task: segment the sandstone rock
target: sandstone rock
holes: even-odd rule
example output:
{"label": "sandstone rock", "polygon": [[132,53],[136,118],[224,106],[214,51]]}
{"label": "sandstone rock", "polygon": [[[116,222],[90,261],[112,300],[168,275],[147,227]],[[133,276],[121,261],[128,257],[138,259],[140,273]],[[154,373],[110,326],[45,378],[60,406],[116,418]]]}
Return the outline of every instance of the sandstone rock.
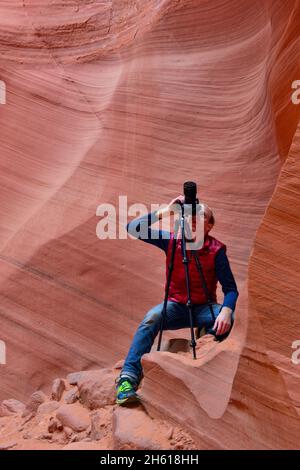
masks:
{"label": "sandstone rock", "polygon": [[86,371],[80,371],[68,374],[66,381],[71,385],[73,386],[78,385],[79,381],[84,379],[97,377],[98,373],[99,375],[99,370],[88,370]]}
{"label": "sandstone rock", "polygon": [[48,431],[49,433],[53,433],[57,431],[61,432],[63,430],[63,426],[61,422],[59,420],[52,417],[51,416],[48,427]]}
{"label": "sandstone rock", "polygon": [[170,339],[163,341],[161,345],[161,351],[168,351],[173,353],[184,352],[190,352],[191,348],[190,347],[190,340],[189,340],[185,338],[170,338]]}
{"label": "sandstone rock", "polygon": [[[26,408],[22,415],[22,417],[26,417],[25,418],[22,424],[23,426],[27,424],[29,421],[33,419],[36,414],[36,413],[31,412],[27,413],[26,412]],[[24,414],[25,412],[25,416],[23,416]]]}
{"label": "sandstone rock", "polygon": [[24,417],[26,417],[37,412],[39,406],[47,400],[47,396],[41,391],[37,391],[32,394],[28,403],[22,415]]}
{"label": "sandstone rock", "polygon": [[169,427],[169,428],[166,432],[166,438],[169,440],[171,440],[173,436],[174,430],[174,428],[173,427]]}
{"label": "sandstone rock", "polygon": [[98,371],[92,371],[88,374],[84,376],[78,381],[78,385],[80,401],[85,406],[92,410],[103,407],[109,404],[115,404],[115,380],[116,374],[107,369],[103,369]]}
{"label": "sandstone rock", "polygon": [[69,440],[70,443],[75,442],[79,442],[87,440],[85,439],[91,440],[89,436],[90,431],[90,427],[88,427],[85,431],[79,432],[76,433],[72,435],[72,436]]}
{"label": "sandstone rock", "polygon": [[134,408],[132,409],[119,407],[114,410],[113,417],[113,428],[114,448],[123,450],[128,449],[153,450],[167,449],[171,448],[168,440],[165,434],[166,430],[162,433],[156,422],[149,417],[141,408]]}
{"label": "sandstone rock", "polygon": [[97,410],[91,413],[91,429],[90,436],[92,440],[99,440],[103,437],[105,427],[109,424],[111,416],[111,414],[108,410],[102,409],[101,410]]}
{"label": "sandstone rock", "polygon": [[184,448],[183,444],[179,443],[177,443],[176,445],[175,443],[175,448],[176,450],[180,450],[184,449]]}
{"label": "sandstone rock", "polygon": [[66,436],[68,440],[72,438],[71,437],[73,436],[73,430],[70,428],[66,426],[63,429]]}
{"label": "sandstone rock", "polygon": [[5,416],[9,416],[13,413],[10,413],[7,409],[7,408],[2,406],[2,403],[0,403],[0,418],[4,418]]}
{"label": "sandstone rock", "polygon": [[8,416],[13,414],[22,413],[25,409],[25,405],[19,401],[12,399],[8,399],[10,400],[5,400],[1,403],[0,408],[0,417]]}
{"label": "sandstone rock", "polygon": [[0,450],[8,450],[16,446],[17,446],[17,442],[15,441],[11,441],[4,443],[0,443]]}
{"label": "sandstone rock", "polygon": [[299,105],[292,104],[292,81],[299,79],[299,31],[300,5],[298,0],[229,1],[157,0],[106,2],[75,2],[41,2],[12,0],[0,2],[1,79],[7,83],[7,105],[1,106],[0,241],[2,255],[1,286],[1,339],[9,343],[9,361],[1,370],[0,400],[12,396],[28,398],[28,387],[37,387],[67,370],[80,370],[95,363],[112,364],[127,351],[134,331],[152,300],[163,293],[161,256],[152,248],[131,240],[97,240],[95,236],[96,217],[87,218],[106,197],[115,204],[119,194],[127,194],[129,202],[166,203],[181,190],[184,177],[189,174],[198,182],[199,197],[213,206],[217,222],[212,234],[225,241],[240,293],[232,335],[195,362],[168,352],[148,359],[145,372],[144,402],[189,427],[198,437],[199,448],[299,448],[300,365],[291,364],[292,343],[299,339],[299,160],[300,146]]}
{"label": "sandstone rock", "polygon": [[57,417],[61,423],[74,431],[79,432],[86,430],[90,425],[90,417],[88,411],[76,403],[71,405],[62,405],[58,410],[56,414]]}
{"label": "sandstone rock", "polygon": [[50,434],[54,433],[57,429],[57,420],[50,420],[48,428],[48,431]]}
{"label": "sandstone rock", "polygon": [[53,402],[47,402],[43,403],[38,407],[37,412],[40,414],[50,414],[52,413],[60,407],[59,403],[57,402],[51,401]]}
{"label": "sandstone rock", "polygon": [[51,441],[53,437],[51,433],[44,433],[40,435],[37,438],[37,439],[42,440],[46,440]]}
{"label": "sandstone rock", "polygon": [[76,372],[69,374],[67,377],[67,382],[71,385],[77,385],[78,382],[84,372]]}
{"label": "sandstone rock", "polygon": [[113,368],[119,370],[120,368],[121,370],[124,364],[124,360],[119,360],[114,366]]}
{"label": "sandstone rock", "polygon": [[66,404],[72,404],[76,402],[78,400],[79,396],[78,389],[76,388],[74,388],[70,390],[64,395],[64,400]]}
{"label": "sandstone rock", "polygon": [[64,391],[65,391],[65,384],[63,380],[58,378],[56,379],[55,379],[53,383],[51,396],[52,400],[59,401],[60,401]]}
{"label": "sandstone rock", "polygon": [[[74,442],[69,444],[64,447],[63,448],[62,450],[87,450],[99,450],[99,443],[95,442],[90,442],[82,441],[80,442]],[[106,447],[102,448],[102,450],[107,449]]]}
{"label": "sandstone rock", "polygon": [[100,425],[101,419],[102,418],[98,415],[93,414],[91,417],[91,439],[96,441],[101,439],[101,438],[103,434],[103,428],[101,428],[101,423]]}

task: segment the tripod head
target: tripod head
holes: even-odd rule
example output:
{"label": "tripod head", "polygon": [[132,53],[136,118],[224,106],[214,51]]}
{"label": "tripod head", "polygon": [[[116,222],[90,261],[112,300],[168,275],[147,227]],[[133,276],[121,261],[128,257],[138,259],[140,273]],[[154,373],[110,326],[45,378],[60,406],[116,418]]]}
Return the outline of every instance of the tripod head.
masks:
{"label": "tripod head", "polygon": [[185,203],[188,204],[194,204],[196,200],[197,192],[197,184],[191,181],[188,181],[184,183],[183,187],[183,191],[185,199]]}
{"label": "tripod head", "polygon": [[199,204],[199,199],[195,196],[197,196],[197,184],[191,181],[188,181],[183,184],[184,201],[180,200],[182,199],[176,199],[175,203],[180,205],[182,208],[182,206],[186,206],[184,208],[188,215],[196,215],[197,211],[197,204]]}

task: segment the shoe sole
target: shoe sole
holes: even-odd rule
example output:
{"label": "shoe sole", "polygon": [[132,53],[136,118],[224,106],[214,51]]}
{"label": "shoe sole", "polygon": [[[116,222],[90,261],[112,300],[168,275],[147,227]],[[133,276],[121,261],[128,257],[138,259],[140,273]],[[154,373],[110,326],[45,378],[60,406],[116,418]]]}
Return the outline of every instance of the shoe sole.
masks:
{"label": "shoe sole", "polygon": [[122,405],[134,403],[140,402],[140,397],[137,395],[133,395],[129,397],[122,400],[118,400],[117,398],[116,402],[117,404],[122,406]]}

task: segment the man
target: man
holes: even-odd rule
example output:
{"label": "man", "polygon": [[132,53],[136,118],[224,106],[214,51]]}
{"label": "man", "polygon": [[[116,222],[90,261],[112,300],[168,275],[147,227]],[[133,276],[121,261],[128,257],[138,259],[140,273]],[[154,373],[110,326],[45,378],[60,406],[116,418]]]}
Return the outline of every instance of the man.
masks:
{"label": "man", "polygon": [[[233,323],[233,316],[238,295],[237,287],[232,273],[226,253],[226,246],[221,242],[210,236],[209,233],[213,227],[215,222],[212,210],[204,204],[204,242],[202,247],[196,251],[201,263],[209,294],[212,301],[215,318],[214,323],[207,301],[195,261],[188,250],[191,299],[193,310],[194,326],[200,329],[204,328],[207,333],[212,327],[218,336],[225,338],[229,333]],[[163,302],[150,310],[137,329],[117,383],[116,401],[120,406],[138,400],[137,389],[142,376],[141,358],[144,354],[149,352],[160,329]],[[188,311],[186,304],[187,296],[184,268],[182,261],[181,242],[180,237],[176,243],[174,264],[168,298],[164,330],[173,330],[190,327]],[[138,218],[127,224],[127,232],[144,241],[160,248],[165,252],[167,273],[171,255],[174,234],[161,230],[154,230],[150,228],[152,223],[156,222],[165,214],[174,211],[174,206],[177,202],[184,203],[184,197],[181,195],[171,201],[167,208]],[[218,280],[222,286],[224,296],[223,305],[218,304],[216,298],[216,290]],[[195,233],[196,215],[192,216],[192,233]],[[195,236],[186,239],[188,241],[195,241]]]}

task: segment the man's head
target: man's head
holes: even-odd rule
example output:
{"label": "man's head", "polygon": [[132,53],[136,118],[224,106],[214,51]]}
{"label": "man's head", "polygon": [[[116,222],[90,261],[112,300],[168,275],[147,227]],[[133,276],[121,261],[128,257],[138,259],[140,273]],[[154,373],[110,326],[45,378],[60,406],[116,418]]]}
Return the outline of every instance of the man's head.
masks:
{"label": "man's head", "polygon": [[191,238],[187,238],[188,242],[189,241],[195,242],[197,240],[201,240],[206,237],[215,224],[215,219],[212,211],[207,204],[202,204],[203,210],[199,211],[196,215],[192,215],[189,222],[193,233]]}
{"label": "man's head", "polygon": [[206,236],[210,231],[213,227],[215,223],[215,220],[213,212],[207,204],[203,204],[204,208],[204,235]]}

